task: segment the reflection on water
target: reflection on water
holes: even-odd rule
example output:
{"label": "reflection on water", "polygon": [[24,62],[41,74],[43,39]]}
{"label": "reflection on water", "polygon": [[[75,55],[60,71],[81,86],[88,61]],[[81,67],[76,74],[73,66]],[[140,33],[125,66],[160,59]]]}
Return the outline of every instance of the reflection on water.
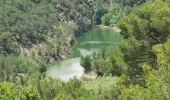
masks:
{"label": "reflection on water", "polygon": [[90,50],[79,48],[76,49],[80,52],[80,55],[84,57],[90,55],[94,52],[98,51],[100,49],[92,49]]}
{"label": "reflection on water", "polygon": [[53,66],[47,70],[47,76],[51,76],[51,77],[60,79],[64,81],[67,81],[75,77],[79,79],[83,75],[84,71],[84,70],[80,64],[80,56],[85,56],[90,55],[94,52],[98,51],[105,48],[109,46],[113,46],[117,44],[122,40],[122,36],[118,33],[115,33],[112,29],[106,28],[107,29],[101,28],[96,28],[88,32],[79,38],[78,39],[76,44],[73,48],[73,50],[70,56],[70,59],[66,60],[64,60],[56,65],[54,66]]}
{"label": "reflection on water", "polygon": [[96,41],[88,41],[80,43],[80,45],[84,45],[93,44],[112,44],[114,42],[108,42]]}

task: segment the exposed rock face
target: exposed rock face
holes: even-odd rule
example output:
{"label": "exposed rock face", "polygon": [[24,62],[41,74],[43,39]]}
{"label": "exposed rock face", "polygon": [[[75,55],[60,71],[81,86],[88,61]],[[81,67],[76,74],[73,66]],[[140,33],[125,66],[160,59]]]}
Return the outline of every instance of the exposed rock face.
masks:
{"label": "exposed rock face", "polygon": [[73,36],[68,36],[66,40],[65,45],[61,46],[59,49],[58,53],[58,57],[61,59],[65,59],[66,57],[69,53],[71,47],[74,43],[75,41],[75,37]]}
{"label": "exposed rock face", "polygon": [[54,58],[50,57],[52,58],[48,58],[47,61],[47,63],[50,64],[54,62]]}
{"label": "exposed rock face", "polygon": [[[53,62],[61,59],[65,59],[69,53],[71,47],[74,43],[75,41],[75,37],[71,35],[67,37],[66,36],[66,40],[64,44],[65,45],[63,45],[59,47],[55,47],[57,48],[56,51],[55,51],[50,55],[48,54],[49,52],[47,44],[42,44],[34,45],[30,48],[24,48],[20,47],[20,51],[21,55],[34,59],[39,59],[39,57],[47,57],[46,59],[46,63],[51,64],[49,63],[53,63]],[[48,40],[52,42],[50,39]]]}

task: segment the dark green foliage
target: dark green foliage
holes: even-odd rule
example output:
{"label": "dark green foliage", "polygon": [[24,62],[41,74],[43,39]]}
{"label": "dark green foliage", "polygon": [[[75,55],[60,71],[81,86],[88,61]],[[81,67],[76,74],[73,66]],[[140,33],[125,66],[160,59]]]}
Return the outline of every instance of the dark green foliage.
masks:
{"label": "dark green foliage", "polygon": [[[114,54],[113,56],[107,55],[108,51],[107,52],[100,52],[96,58],[92,59],[92,69],[99,71],[106,74],[111,74],[120,76],[117,82],[119,92],[118,99],[123,100],[133,99],[136,100],[140,98],[143,99],[154,99],[152,100],[158,99],[167,100],[170,98],[169,95],[169,72],[169,39],[169,28],[169,5],[167,0],[158,0],[154,1],[151,1],[147,3],[140,7],[135,12],[124,18],[118,23],[122,31],[122,33],[125,39],[120,46],[118,51],[120,52],[119,57],[123,56],[120,60],[113,52],[109,52],[110,54]],[[124,67],[116,65],[121,64],[117,61],[125,63],[126,67],[125,73],[123,70],[119,70]],[[117,67],[115,70],[113,66]],[[108,21],[109,18],[105,20]]]}
{"label": "dark green foliage", "polygon": [[[110,75],[110,74],[114,75],[119,76],[123,73],[126,73],[127,71],[127,66],[125,62],[124,61],[123,54],[121,53],[119,48],[118,47],[114,47],[114,48],[109,47],[103,50],[98,52],[99,53],[95,53],[90,57],[86,57],[82,58],[82,61],[80,62],[83,62],[82,66],[84,66],[85,70],[89,71],[87,70],[91,69],[89,70],[95,70],[98,74],[99,75]],[[85,65],[88,65],[86,64],[90,64],[90,68],[86,68]]]}
{"label": "dark green foliage", "polygon": [[144,3],[149,0],[115,0],[115,1],[124,5],[130,5],[130,6],[143,4]]}
{"label": "dark green foliage", "polygon": [[41,66],[34,61],[26,58],[24,57],[17,56],[13,55],[8,55],[7,57],[2,55],[0,57],[0,80],[3,81],[20,81],[20,78],[23,77],[28,77],[30,75],[37,73],[42,73],[46,71],[46,65]]}
{"label": "dark green foliage", "polygon": [[55,7],[59,13],[57,17],[57,19],[61,21],[65,20],[67,21],[71,21],[71,22],[76,24],[78,28],[76,31],[77,34],[75,35],[78,35],[83,32],[85,32],[90,28],[92,23],[91,20],[91,19],[93,15],[93,10],[94,2],[92,2],[85,0],[74,0],[70,1],[66,0],[52,0],[52,4],[56,6]]}
{"label": "dark green foliage", "polygon": [[[170,89],[169,82],[170,82],[169,73],[170,68],[169,63],[169,58],[170,56],[166,53],[170,51],[168,44],[169,46],[169,40],[163,44],[159,44],[154,46],[153,48],[155,55],[156,53],[157,58],[157,62],[159,66],[159,69],[156,70],[152,69],[152,66],[145,64],[143,64],[142,68],[143,68],[146,84],[145,88],[142,87],[138,85],[131,85],[127,87],[126,88],[125,84],[121,84],[119,88],[120,88],[120,91],[121,95],[119,95],[119,99],[122,100],[124,100],[128,98],[133,99],[141,98],[142,99],[157,99],[168,100],[170,99],[169,95],[169,87]],[[119,82],[123,81],[120,78]],[[126,80],[127,79],[123,80],[126,81]]]}
{"label": "dark green foliage", "polygon": [[[119,22],[119,26],[122,30],[122,32],[121,32],[124,36],[125,38],[134,37],[139,40],[143,40],[147,41],[151,44],[155,44],[165,42],[170,32],[169,28],[170,26],[170,22],[169,20],[170,18],[168,14],[170,13],[169,5],[166,3],[160,0],[156,0],[153,4],[153,2],[149,2],[145,4],[133,13],[128,16],[124,18]],[[151,10],[148,10],[149,9]]]}
{"label": "dark green foliage", "polygon": [[124,43],[120,45],[121,51],[122,52],[124,56],[124,60],[127,65],[128,65],[128,69],[127,74],[128,75],[130,79],[129,82],[132,83],[136,84],[137,83],[141,85],[144,85],[143,75],[143,71],[142,66],[145,62],[146,63],[153,66],[153,68],[156,68],[157,63],[156,62],[156,57],[153,52],[152,49],[148,43],[144,41],[140,41],[133,39],[129,39],[122,42]]}
{"label": "dark green foliage", "polygon": [[0,53],[2,54],[3,52],[3,54],[18,53],[19,51],[17,49],[18,45],[17,47],[17,43],[16,40],[10,32],[1,32],[0,35]]}
{"label": "dark green foliage", "polygon": [[105,1],[103,0],[96,0],[96,5],[94,11],[93,19],[95,20],[96,24],[101,24],[101,19],[103,15],[107,13],[107,6],[105,6],[109,4],[105,4]]}
{"label": "dark green foliage", "polygon": [[[1,26],[0,32],[8,32],[12,33],[14,38],[20,43],[24,45],[31,45],[31,43],[35,44],[45,40],[45,38],[44,36],[48,33],[52,31],[50,24],[54,24],[55,21],[51,21],[54,20],[54,13],[57,13],[55,12],[54,11],[54,7],[52,6],[48,6],[44,4],[37,4],[37,5],[30,1],[18,0],[12,1],[8,0],[10,1],[1,1],[1,9],[0,7],[1,16],[0,14],[1,22],[0,26]],[[7,17],[4,17],[5,16]]]}
{"label": "dark green foliage", "polygon": [[81,59],[81,65],[84,67],[86,71],[90,71],[91,69],[92,64],[91,66],[91,60],[90,56],[85,56],[87,57],[81,57],[82,61]]}
{"label": "dark green foliage", "polygon": [[[120,19],[132,12],[140,5],[146,2],[147,1],[149,0],[108,0],[104,1],[102,0],[98,0],[97,4],[101,4],[99,6],[100,9],[96,10],[97,15],[96,17],[97,23],[98,21],[100,25],[101,23],[108,26],[109,25],[115,26]],[[100,11],[101,10],[103,11]]]}
{"label": "dark green foliage", "polygon": [[[67,41],[68,43],[67,37],[72,36],[74,36],[76,32],[77,33],[84,32],[90,29],[91,24],[92,10],[93,2],[89,2],[82,0],[75,0],[71,1],[63,0],[12,0],[14,1],[8,0],[1,0],[0,3],[0,53],[6,54],[17,53],[25,53],[22,55],[27,55],[23,49],[28,49],[32,53],[30,49],[34,48],[33,49],[37,46],[43,45],[44,53],[45,51],[44,55],[41,53],[38,54],[38,56],[46,56],[46,58],[51,58],[55,54],[51,50],[55,48],[59,49],[64,45],[68,45]],[[35,52],[40,52],[38,48]],[[33,58],[37,58],[35,57],[33,56]],[[56,59],[60,59],[59,57]],[[64,30],[62,29],[65,28]]]}
{"label": "dark green foliage", "polygon": [[108,9],[107,13],[102,16],[101,18],[102,24],[107,25],[107,26],[110,25],[115,26],[120,19],[127,15],[135,9],[137,7],[128,5],[126,6],[122,6],[122,4],[120,3],[112,2],[112,3],[108,8]]}
{"label": "dark green foliage", "polygon": [[[51,56],[56,59],[59,59],[60,53],[64,51],[69,44],[66,43],[69,36],[73,36],[75,32],[83,32],[88,30],[95,20],[97,24],[101,24],[101,17],[102,19],[102,23],[106,25],[112,25],[117,24],[117,21],[125,15],[132,11],[131,7],[134,8],[134,5],[142,5],[146,0],[95,0],[94,2],[89,0],[10,0],[1,0],[0,3],[0,77],[0,99],[5,100],[116,100],[136,100],[140,99],[145,100],[170,100],[170,45],[169,47],[170,41],[169,37],[170,31],[170,0],[151,0],[138,8],[137,10],[119,21],[119,26],[122,30],[121,33],[125,39],[119,46],[110,47],[98,52],[97,52],[90,56],[82,57],[81,63],[87,72],[92,70],[100,75],[96,80],[90,81],[79,80],[73,79],[68,82],[64,82],[55,79],[47,78],[45,73],[47,69],[46,61]],[[23,54],[23,49],[27,48],[28,54]],[[120,4],[113,7],[112,2]],[[109,2],[112,7],[108,8]],[[36,53],[41,56],[35,57]],[[130,9],[126,9],[126,7],[130,7]],[[40,46],[37,50],[36,46]]]}

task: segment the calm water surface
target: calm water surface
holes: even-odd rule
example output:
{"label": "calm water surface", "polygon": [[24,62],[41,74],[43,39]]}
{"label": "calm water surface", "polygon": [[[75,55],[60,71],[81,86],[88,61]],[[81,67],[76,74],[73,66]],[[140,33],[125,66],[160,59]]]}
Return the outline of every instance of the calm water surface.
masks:
{"label": "calm water surface", "polygon": [[114,32],[113,29],[109,28],[102,28],[96,27],[83,35],[77,39],[77,41],[74,46],[71,53],[70,57],[67,59],[57,63],[56,65],[50,67],[47,71],[47,76],[60,79],[64,81],[67,81],[73,78],[74,78],[80,79],[84,72],[84,68],[80,65],[80,56],[85,56],[90,55],[94,52],[101,50],[109,46],[114,46],[121,42],[122,38],[122,36],[118,33]]}

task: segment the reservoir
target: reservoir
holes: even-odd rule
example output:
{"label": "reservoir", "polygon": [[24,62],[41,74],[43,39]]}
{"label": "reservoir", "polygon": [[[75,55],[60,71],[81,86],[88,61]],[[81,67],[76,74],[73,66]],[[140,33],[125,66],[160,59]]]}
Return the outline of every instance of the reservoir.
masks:
{"label": "reservoir", "polygon": [[120,33],[115,31],[110,27],[97,27],[91,30],[77,38],[76,42],[73,47],[70,55],[68,58],[61,61],[54,65],[49,68],[48,68],[47,72],[47,76],[51,76],[49,77],[60,79],[64,81],[68,81],[71,79],[75,78],[80,79],[84,72],[84,68],[80,65],[80,56],[85,56],[90,55],[93,53],[103,49],[107,47],[112,46],[113,47],[117,45],[121,42],[123,38],[120,34]]}

